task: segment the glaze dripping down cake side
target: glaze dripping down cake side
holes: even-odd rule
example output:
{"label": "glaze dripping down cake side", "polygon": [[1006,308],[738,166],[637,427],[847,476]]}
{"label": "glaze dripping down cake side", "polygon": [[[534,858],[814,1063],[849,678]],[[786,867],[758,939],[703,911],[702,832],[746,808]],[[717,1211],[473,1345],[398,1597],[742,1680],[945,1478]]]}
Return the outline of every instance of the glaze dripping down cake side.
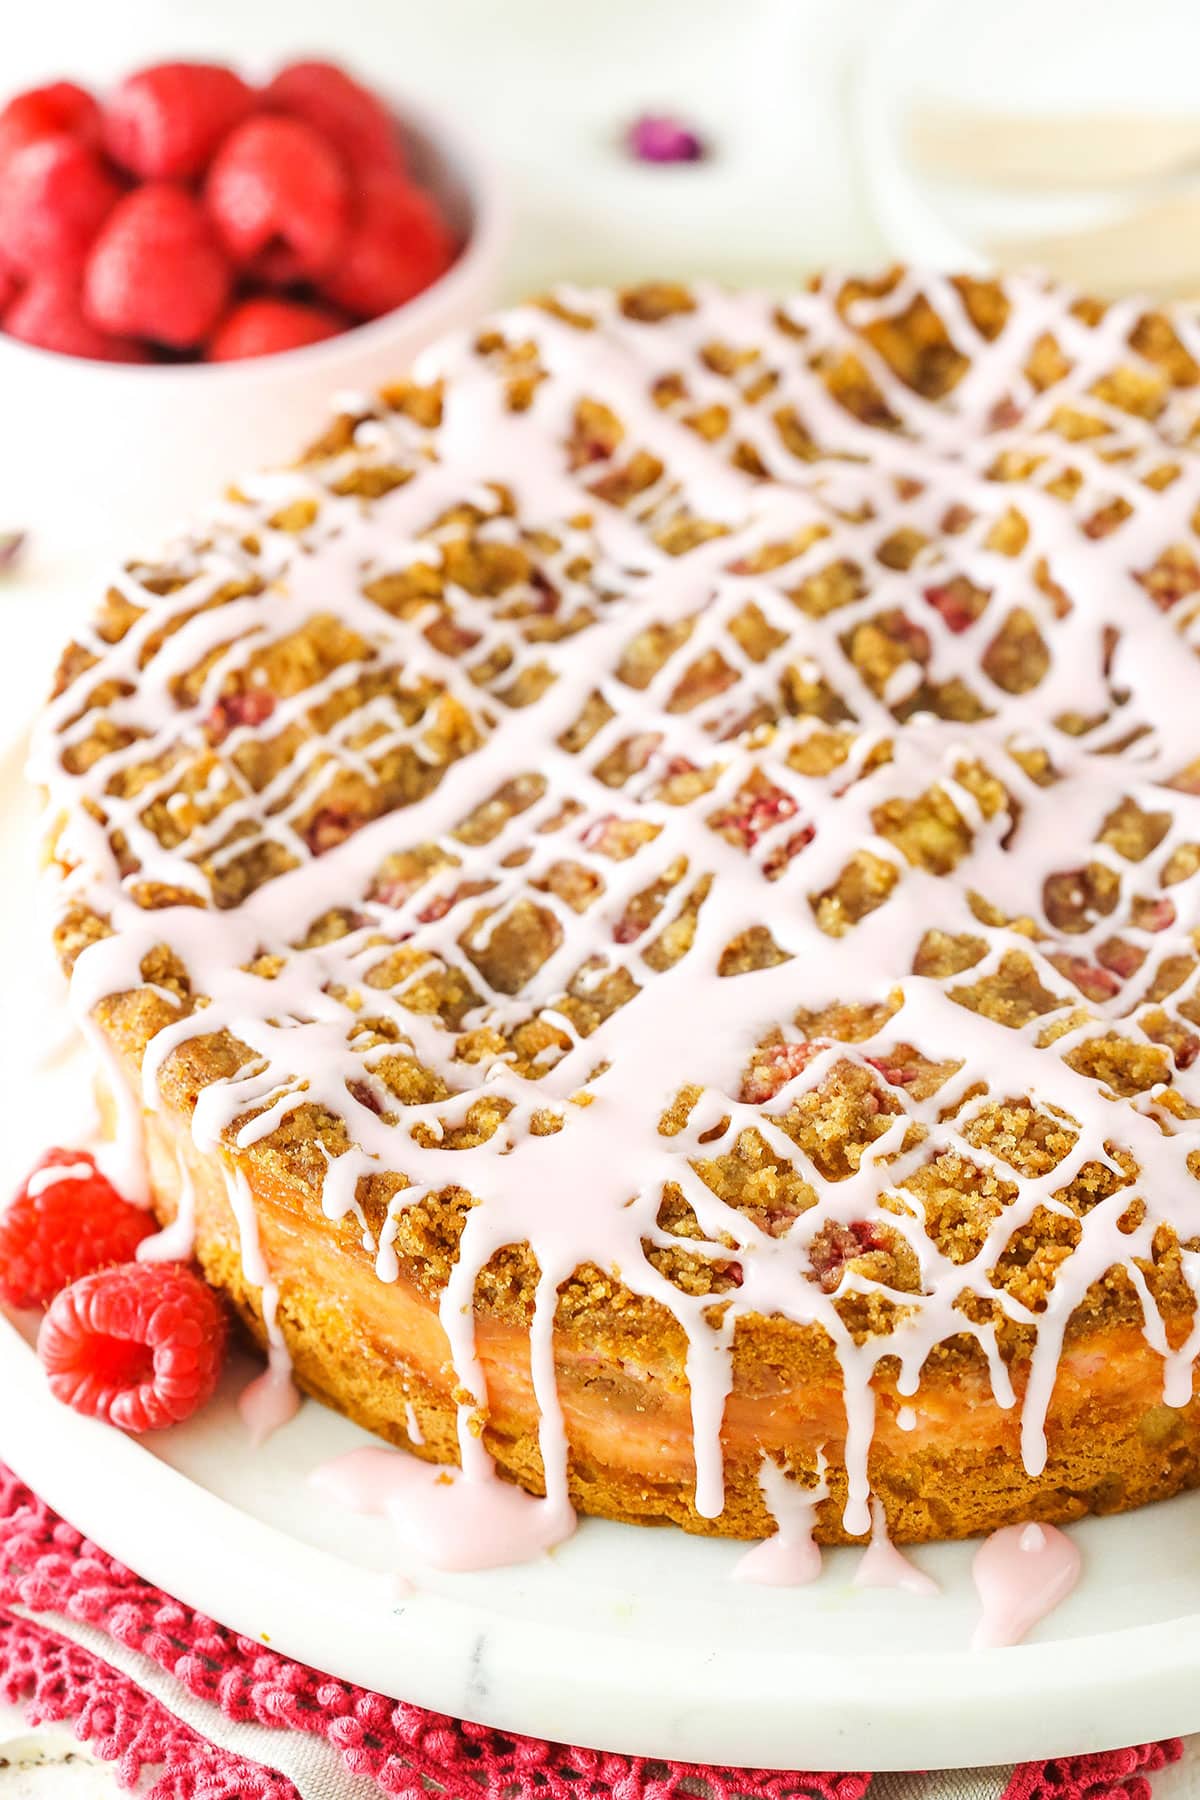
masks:
{"label": "glaze dripping down cake side", "polygon": [[746,1537],[771,1529],[759,1475],[767,1457],[811,1487],[826,1468],[817,1537],[861,1536],[875,1495],[896,1538],[912,1541],[1134,1506],[1200,1482],[1200,1408],[1191,1396],[1200,1329],[1200,664],[1200,324],[1189,314],[1079,300],[1032,276],[994,283],[897,272],[875,282],[825,280],[783,302],[705,288],[559,292],[424,356],[410,380],[344,411],[299,467],[245,481],[190,540],[121,573],[65,658],[35,753],[62,897],[56,940],[131,1149],[142,1131],[159,1215],[194,1209],[196,1254],[286,1375],[396,1443],[500,1472],[585,1511]]}

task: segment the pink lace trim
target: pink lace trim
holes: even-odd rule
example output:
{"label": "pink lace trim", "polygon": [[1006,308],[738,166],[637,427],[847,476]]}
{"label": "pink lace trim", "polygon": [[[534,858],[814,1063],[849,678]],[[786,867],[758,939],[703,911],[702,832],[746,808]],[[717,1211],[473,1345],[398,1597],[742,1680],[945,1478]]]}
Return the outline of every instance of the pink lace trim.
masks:
{"label": "pink lace trim", "polygon": [[[323,1735],[341,1753],[349,1772],[372,1777],[384,1794],[427,1800],[431,1785],[449,1800],[504,1794],[510,1800],[696,1800],[864,1800],[870,1775],[753,1771],[654,1762],[504,1734],[385,1698],[296,1664],[194,1612],[137,1577],[67,1525],[0,1463],[0,1605],[55,1612],[105,1631],[117,1642],[150,1658],[192,1694],[218,1708],[227,1718]],[[0,1697],[28,1703],[31,1722],[69,1721],[98,1757],[115,1762],[120,1781],[131,1786],[147,1771],[158,1770],[150,1800],[297,1800],[290,1781],[211,1745],[120,1673],[41,1626],[0,1611]],[[1182,1755],[1178,1739],[1128,1750],[1023,1767],[1017,1770],[1003,1800],[1150,1800],[1147,1773]]]}

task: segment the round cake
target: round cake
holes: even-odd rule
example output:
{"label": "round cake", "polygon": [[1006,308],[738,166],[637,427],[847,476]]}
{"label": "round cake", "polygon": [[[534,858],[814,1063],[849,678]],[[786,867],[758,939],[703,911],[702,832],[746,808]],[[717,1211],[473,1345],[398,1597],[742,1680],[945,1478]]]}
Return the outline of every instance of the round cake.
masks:
{"label": "round cake", "polygon": [[561,290],[424,355],[407,381],[343,407],[298,466],[243,482],[187,540],[121,571],[65,657],[35,751],[62,903],[55,936],[133,1168],[144,1158],[153,1205],[270,1353],[272,1372],[426,1459],[491,1467],[559,1508],[746,1538],[771,1532],[780,1473],[812,1504],[819,1541],[862,1537],[876,1520],[907,1542],[1134,1507],[1200,1482],[1200,1404],[1193,1397],[1200,1283],[1200,326],[1190,314],[1079,299],[1034,276],[987,282],[896,271],[877,281],[826,279],[787,299],[661,284],[624,292]]}

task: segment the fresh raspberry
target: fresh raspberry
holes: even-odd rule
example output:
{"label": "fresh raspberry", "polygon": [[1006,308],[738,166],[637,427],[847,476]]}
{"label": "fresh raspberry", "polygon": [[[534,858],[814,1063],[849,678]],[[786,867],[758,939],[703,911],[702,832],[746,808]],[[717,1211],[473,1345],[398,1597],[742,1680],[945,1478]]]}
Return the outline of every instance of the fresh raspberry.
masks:
{"label": "fresh raspberry", "polygon": [[289,64],[277,74],[261,95],[266,110],[287,114],[308,124],[339,154],[352,176],[366,175],[381,169],[403,170],[403,157],[395,119],[382,100],[336,64],[313,60]]}
{"label": "fresh raspberry", "polygon": [[228,138],[212,164],[206,187],[206,205],[230,256],[244,266],[258,266],[273,279],[286,281],[319,276],[329,265],[346,235],[349,217],[347,181],[335,152],[307,125],[291,118],[266,116],[249,119]]}
{"label": "fresh raspberry", "polygon": [[80,275],[76,273],[59,273],[34,278],[1,315],[4,333],[38,348],[97,361],[136,363],[149,361],[148,352],[137,343],[107,333],[92,325],[84,314]]}
{"label": "fresh raspberry", "polygon": [[385,171],[364,178],[357,188],[354,222],[335,266],[322,285],[327,295],[346,310],[362,317],[375,317],[404,303],[430,285],[453,262],[454,248],[451,234],[430,196],[404,178]]}
{"label": "fresh raspberry", "polygon": [[32,276],[78,267],[109,213],[120,199],[120,188],[94,151],[71,136],[60,134],[35,141],[13,155],[5,166],[0,184],[0,256],[9,267]]}
{"label": "fresh raspberry", "polygon": [[0,169],[17,152],[33,142],[55,135],[67,134],[92,147],[99,146],[101,113],[99,106],[91,94],[72,82],[62,81],[18,94],[0,112]]}
{"label": "fresh raspberry", "polygon": [[42,1157],[0,1217],[0,1299],[10,1306],[29,1307],[47,1303],[70,1283],[109,1264],[124,1262],[134,1256],[137,1245],[157,1228],[152,1214],[125,1201],[98,1169],[88,1152],[54,1147]]}
{"label": "fresh raspberry", "polygon": [[203,173],[221,143],[249,114],[255,102],[254,92],[229,66],[175,61],[152,66],[127,77],[116,89],[103,111],[104,144],[113,160],[143,180],[187,179]]}
{"label": "fresh raspberry", "polygon": [[144,337],[181,350],[199,344],[214,328],[228,300],[233,274],[201,204],[182,188],[166,183],[151,183],[123,197],[99,235],[86,265],[84,292],[86,314],[97,327],[118,334]]}
{"label": "fresh raspberry", "polygon": [[0,319],[9,306],[17,297],[20,285],[16,274],[0,263]]}
{"label": "fresh raspberry", "polygon": [[271,297],[260,297],[247,300],[236,306],[219,327],[209,344],[206,354],[209,361],[226,361],[257,357],[295,349],[327,339],[344,329],[344,321],[327,309]]}
{"label": "fresh raspberry", "polygon": [[86,1276],[59,1294],[42,1321],[37,1348],[54,1397],[75,1410],[133,1432],[161,1429],[189,1417],[212,1396],[220,1373],[227,1335],[225,1316],[212,1290],[183,1264],[129,1262]]}

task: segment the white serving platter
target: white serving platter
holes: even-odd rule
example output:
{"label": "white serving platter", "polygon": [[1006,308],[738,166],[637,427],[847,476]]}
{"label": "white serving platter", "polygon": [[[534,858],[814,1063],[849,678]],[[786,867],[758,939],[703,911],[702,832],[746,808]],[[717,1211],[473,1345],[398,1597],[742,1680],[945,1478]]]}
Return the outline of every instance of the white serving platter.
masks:
{"label": "white serving platter", "polygon": [[[348,1515],[314,1493],[306,1478],[322,1462],[367,1440],[360,1430],[311,1401],[262,1451],[252,1451],[235,1402],[252,1364],[235,1357],[216,1403],[187,1425],[141,1442],[73,1414],[50,1401],[31,1345],[36,1318],[0,1314],[0,1456],[74,1524],[138,1573],[239,1632],[347,1680],[454,1715],[558,1741],[697,1762],[806,1769],[894,1769],[979,1765],[1099,1749],[1200,1729],[1200,1496],[1073,1528],[1085,1562],[1079,1589],[1021,1647],[983,1652],[967,1649],[978,1606],[969,1574],[973,1545],[924,1547],[913,1558],[942,1585],[936,1597],[852,1586],[859,1551],[829,1551],[820,1580],[805,1589],[766,1589],[731,1580],[739,1546],[587,1520],[572,1541],[532,1565],[463,1576],[433,1572],[402,1556],[385,1522]],[[30,1040],[51,1039],[65,1016],[40,943],[45,932],[34,874],[34,808],[13,757],[0,766],[0,963],[6,1030],[0,1056],[7,1126],[0,1148],[0,1193],[10,1190],[46,1143],[76,1140],[87,1122],[87,1074],[72,1053],[38,1069]],[[401,1595],[398,1570],[413,1584]]]}

